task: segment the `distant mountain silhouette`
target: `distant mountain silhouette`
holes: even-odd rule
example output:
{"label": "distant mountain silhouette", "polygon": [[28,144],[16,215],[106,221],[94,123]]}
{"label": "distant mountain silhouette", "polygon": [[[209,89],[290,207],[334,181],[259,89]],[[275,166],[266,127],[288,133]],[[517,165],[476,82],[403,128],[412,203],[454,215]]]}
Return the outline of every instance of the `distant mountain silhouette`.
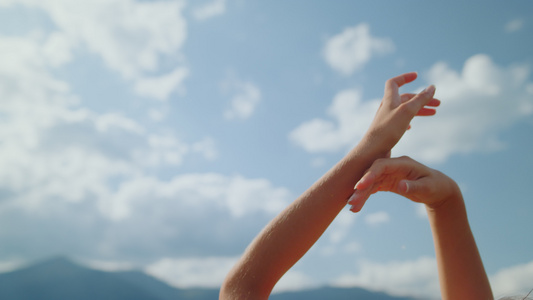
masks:
{"label": "distant mountain silhouette", "polygon": [[[55,257],[55,258],[37,263],[28,267],[7,273],[0,274],[0,299],[5,300],[118,300],[214,300],[218,299],[218,289],[177,289],[140,271],[110,272],[95,270],[81,266],[64,257]],[[377,293],[357,288],[338,288],[327,287],[318,289],[303,291],[283,293],[272,295],[270,299],[275,300],[300,300],[331,299],[342,300],[347,299],[370,300],[413,300],[409,298],[392,297],[383,293]]]}

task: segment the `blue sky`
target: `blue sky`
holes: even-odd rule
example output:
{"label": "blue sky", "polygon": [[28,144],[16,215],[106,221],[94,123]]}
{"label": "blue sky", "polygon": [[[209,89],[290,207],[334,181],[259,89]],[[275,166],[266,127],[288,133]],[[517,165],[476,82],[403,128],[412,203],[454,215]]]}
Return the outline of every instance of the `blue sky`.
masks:
{"label": "blue sky", "polygon": [[[410,71],[418,71],[419,79],[402,90],[409,93],[435,83],[442,104],[434,118],[419,118],[393,151],[393,156],[408,155],[446,173],[459,183],[466,199],[470,221],[496,295],[529,291],[533,286],[532,198],[529,192],[532,180],[533,79],[531,73],[533,61],[533,3],[525,1],[449,1],[445,3],[413,1],[255,1],[233,0],[186,1],[138,1],[0,0],[0,249],[0,269],[6,271],[52,255],[65,254],[93,267],[109,270],[139,268],[178,287],[204,286],[216,287],[250,241],[267,222],[339,160],[361,138],[381,98],[385,79]],[[293,290],[323,285],[360,286],[393,294],[432,298],[439,293],[431,233],[422,207],[394,195],[376,194],[358,215],[344,210],[316,245],[282,280],[275,290]]]}

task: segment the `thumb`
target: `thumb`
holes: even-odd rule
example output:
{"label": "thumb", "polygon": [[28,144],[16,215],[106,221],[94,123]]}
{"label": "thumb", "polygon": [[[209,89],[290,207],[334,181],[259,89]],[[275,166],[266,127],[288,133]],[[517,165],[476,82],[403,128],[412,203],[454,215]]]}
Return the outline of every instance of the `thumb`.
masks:
{"label": "thumb", "polygon": [[424,181],[424,178],[417,180],[401,180],[398,184],[398,194],[399,194],[408,198],[410,198],[409,196],[419,195],[419,194],[425,190],[427,186],[426,185]]}

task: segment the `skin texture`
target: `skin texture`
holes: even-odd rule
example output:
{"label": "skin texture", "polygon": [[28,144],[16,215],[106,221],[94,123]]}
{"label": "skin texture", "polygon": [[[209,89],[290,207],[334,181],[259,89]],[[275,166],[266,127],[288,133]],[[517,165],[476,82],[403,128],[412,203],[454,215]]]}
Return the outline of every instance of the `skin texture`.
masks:
{"label": "skin texture", "polygon": [[441,102],[433,97],[435,89],[432,85],[418,94],[399,94],[399,87],[416,79],[417,73],[406,73],[386,81],[384,96],[372,124],[360,142],[339,162],[277,216],[261,231],[244,252],[242,256],[227,276],[221,288],[220,299],[267,299],[276,283],[310,248],[319,238],[346,204],[346,200],[352,195],[354,186],[377,159],[390,157],[390,151],[410,126],[410,122],[415,115],[428,116],[435,114],[435,108]]}
{"label": "skin texture", "polygon": [[407,157],[378,159],[374,163],[356,185],[356,190],[347,203],[352,205],[352,211],[359,211],[366,200],[371,194],[380,191],[387,191],[396,193],[416,202],[425,203],[433,235],[440,282],[442,299],[494,299],[486,273],[468,222],[466,210],[460,189],[454,181],[442,173],[427,167]]}

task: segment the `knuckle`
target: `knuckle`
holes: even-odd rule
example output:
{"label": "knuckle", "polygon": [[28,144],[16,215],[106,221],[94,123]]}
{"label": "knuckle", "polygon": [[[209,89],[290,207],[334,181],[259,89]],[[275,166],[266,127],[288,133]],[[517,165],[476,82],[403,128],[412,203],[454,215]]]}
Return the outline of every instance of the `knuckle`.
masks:
{"label": "knuckle", "polygon": [[390,78],[392,79],[388,79],[385,83],[385,87],[387,88],[391,88],[397,85],[397,84],[394,78]]}
{"label": "knuckle", "polygon": [[404,161],[410,161],[414,160],[410,157],[406,155],[404,155],[398,158],[401,160]]}
{"label": "knuckle", "polygon": [[387,164],[388,160],[387,158],[379,158],[375,160],[374,165],[377,168],[381,168]]}
{"label": "knuckle", "polygon": [[380,158],[375,160],[370,169],[372,170],[372,172],[377,174],[382,172],[386,167],[388,162],[388,159],[384,158]]}
{"label": "knuckle", "polygon": [[375,160],[376,165],[377,164],[379,164],[383,163],[383,161],[387,160],[384,158],[379,158]]}

